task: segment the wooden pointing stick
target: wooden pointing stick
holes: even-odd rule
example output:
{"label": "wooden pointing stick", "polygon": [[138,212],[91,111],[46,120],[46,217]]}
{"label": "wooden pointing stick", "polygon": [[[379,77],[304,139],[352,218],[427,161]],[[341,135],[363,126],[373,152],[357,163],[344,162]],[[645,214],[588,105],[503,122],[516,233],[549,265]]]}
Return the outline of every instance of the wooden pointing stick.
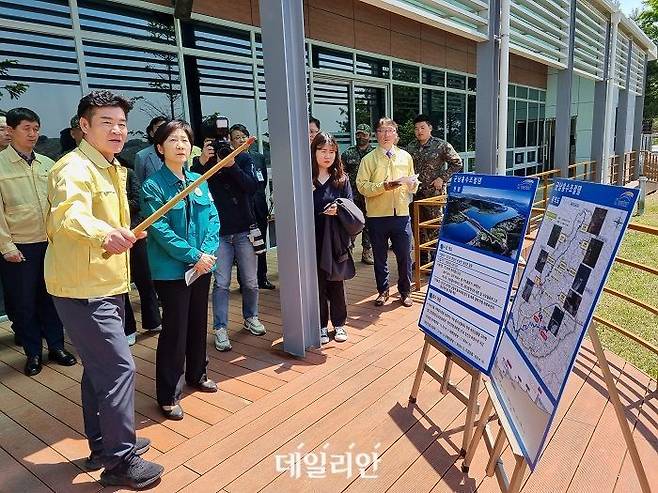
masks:
{"label": "wooden pointing stick", "polygon": [[[175,206],[179,202],[189,195],[195,189],[202,183],[207,180],[234,159],[237,155],[246,150],[255,142],[256,138],[251,136],[241,145],[235,149],[228,155],[209,169],[202,175],[164,204],[157,210],[144,220],[132,230],[136,236],[145,231],[153,224]],[[104,252],[102,256],[106,259],[113,255],[108,252]]]}

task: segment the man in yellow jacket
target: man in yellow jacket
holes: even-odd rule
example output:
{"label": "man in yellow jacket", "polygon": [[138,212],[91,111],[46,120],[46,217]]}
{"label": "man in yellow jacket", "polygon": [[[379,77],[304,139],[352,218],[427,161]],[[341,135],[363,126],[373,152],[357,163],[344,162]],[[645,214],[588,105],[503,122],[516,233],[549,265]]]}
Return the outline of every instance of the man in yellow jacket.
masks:
{"label": "man in yellow jacket", "polygon": [[[129,251],[138,238],[129,230],[130,221],[126,190],[126,171],[114,157],[122,150],[127,136],[127,115],[132,106],[131,102],[108,91],[95,91],[81,99],[77,112],[84,138],[76,149],[60,159],[52,169],[49,177],[48,196],[51,205],[47,221],[48,247],[46,255],[45,276],[48,292],[53,295],[56,308],[82,361],[84,369],[81,381],[84,423],[91,454],[86,463],[88,469],[106,468],[101,475],[102,484],[142,488],[156,481],[163,472],[163,467],[139,457],[149,448],[149,440],[135,437],[134,411],[135,364],[124,332],[124,294],[130,290]],[[103,253],[112,254],[105,259]]]}
{"label": "man in yellow jacket", "polygon": [[24,371],[29,377],[38,374],[42,368],[42,337],[46,339],[49,350],[49,360],[71,367],[76,363],[75,357],[65,350],[63,327],[44,282],[44,258],[47,246],[46,233],[46,217],[48,209],[47,190],[47,174],[54,164],[48,157],[33,152],[39,137],[40,123],[38,115],[28,108],[14,108],[7,113],[7,125],[11,141],[10,145],[0,152],[0,252],[2,256],[0,263],[3,285],[11,310],[10,314],[16,333],[19,337],[27,358]]}
{"label": "man in yellow jacket", "polygon": [[398,267],[398,289],[402,304],[408,307],[413,304],[410,297],[411,285],[411,243],[412,235],[409,214],[410,195],[418,190],[418,182],[414,170],[412,157],[406,152],[395,145],[398,139],[396,122],[389,118],[381,118],[375,126],[379,146],[362,158],[357,174],[356,181],[358,191],[366,198],[367,226],[373,250],[375,276],[379,295],[375,301],[375,306],[381,306],[389,299],[389,274],[387,262],[389,239],[392,244]]}

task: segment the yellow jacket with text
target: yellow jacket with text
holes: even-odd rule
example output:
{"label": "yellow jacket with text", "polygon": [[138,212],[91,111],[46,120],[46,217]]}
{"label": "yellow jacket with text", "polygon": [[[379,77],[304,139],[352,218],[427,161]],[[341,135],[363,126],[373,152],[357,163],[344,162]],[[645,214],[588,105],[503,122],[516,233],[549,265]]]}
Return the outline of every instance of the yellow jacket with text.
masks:
{"label": "yellow jacket with text", "polygon": [[130,288],[129,252],[104,258],[102,244],[107,234],[117,227],[130,228],[130,217],[126,191],[127,170],[115,160],[111,163],[84,139],[78,148],[61,158],[51,170],[48,186],[50,209],[47,220],[48,246],[45,261],[45,279],[48,292],[52,295],[60,297],[83,299],[116,295],[128,292]]}
{"label": "yellow jacket with text", "polygon": [[27,244],[47,241],[45,225],[48,208],[47,190],[48,174],[55,163],[49,158],[38,153],[30,166],[18,153],[11,145],[0,152],[0,254],[5,254],[17,250],[16,244]]}
{"label": "yellow jacket with text", "polygon": [[409,216],[410,196],[418,190],[418,183],[411,189],[404,185],[392,190],[386,191],[384,187],[384,182],[414,175],[413,159],[409,153],[395,146],[391,148],[389,157],[384,149],[379,146],[362,158],[356,179],[357,190],[365,197],[367,217]]}

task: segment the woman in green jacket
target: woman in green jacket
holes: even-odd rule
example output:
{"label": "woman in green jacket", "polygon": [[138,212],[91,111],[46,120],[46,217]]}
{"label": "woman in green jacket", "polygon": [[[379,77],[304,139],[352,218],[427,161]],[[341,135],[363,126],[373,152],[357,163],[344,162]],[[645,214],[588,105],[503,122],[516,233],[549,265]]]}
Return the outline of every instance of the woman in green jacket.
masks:
{"label": "woman in green jacket", "polygon": [[[217,392],[217,385],[206,377],[207,362],[206,342],[209,286],[216,259],[213,254],[219,246],[219,218],[205,181],[148,229],[148,257],[155,288],[162,303],[163,319],[156,354],[156,386],[157,400],[165,417],[175,420],[184,418],[180,402],[184,377],[188,385],[202,392]],[[154,137],[155,146],[165,165],[145,181],[142,187],[141,210],[143,217],[149,216],[200,175],[187,170],[185,165],[191,151],[193,137],[190,125],[181,120],[174,120],[159,127]]]}

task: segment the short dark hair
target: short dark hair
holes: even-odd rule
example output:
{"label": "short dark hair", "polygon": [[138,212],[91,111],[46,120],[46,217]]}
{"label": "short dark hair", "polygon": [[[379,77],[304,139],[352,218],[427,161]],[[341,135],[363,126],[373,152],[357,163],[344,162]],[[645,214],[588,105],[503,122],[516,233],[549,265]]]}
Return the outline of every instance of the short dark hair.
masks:
{"label": "short dark hair", "polygon": [[175,131],[181,128],[187,135],[191,145],[194,143],[193,131],[189,123],[180,119],[173,120],[170,120],[159,126],[154,135],[153,141],[157,155],[164,161],[164,156],[158,149],[158,145],[162,146],[168,137]]}
{"label": "short dark hair", "polygon": [[433,126],[432,121],[428,115],[424,114],[419,114],[413,121],[414,125],[418,123],[420,123],[424,122],[431,126]]}
{"label": "short dark hair", "polygon": [[239,131],[249,138],[250,134],[248,130],[245,125],[241,124],[235,124],[230,127],[229,132],[229,136],[233,137],[232,136],[233,131]]}
{"label": "short dark hair", "polygon": [[318,129],[322,129],[321,128],[320,120],[312,116],[310,116],[309,119],[309,126],[312,122],[313,123],[317,126]]}
{"label": "short dark hair", "polygon": [[35,122],[40,125],[40,119],[38,115],[33,111],[27,108],[21,107],[11,109],[7,112],[6,117],[7,125],[12,128],[16,129],[22,121]]}
{"label": "short dark hair", "polygon": [[170,120],[166,117],[161,115],[153,118],[149,123],[146,128],[146,136],[148,141],[152,143],[152,138],[150,134],[154,127],[155,126],[161,123],[164,123]]}
{"label": "short dark hair", "polygon": [[103,107],[120,107],[124,112],[126,117],[133,106],[133,103],[125,97],[114,93],[108,90],[97,90],[89,93],[80,100],[77,111],[77,116],[80,118],[84,117],[88,121],[90,121],[95,109]]}

